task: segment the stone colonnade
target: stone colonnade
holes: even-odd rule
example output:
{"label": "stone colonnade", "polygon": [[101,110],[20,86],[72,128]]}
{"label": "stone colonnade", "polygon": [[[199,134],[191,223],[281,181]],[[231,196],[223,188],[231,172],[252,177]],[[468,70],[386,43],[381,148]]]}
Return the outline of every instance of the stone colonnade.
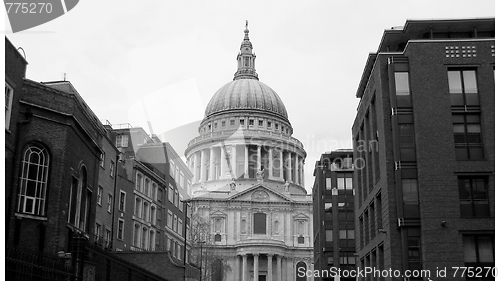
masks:
{"label": "stone colonnade", "polygon": [[[255,253],[251,254],[237,254],[235,267],[232,276],[235,280],[248,281],[259,281],[259,275],[266,275],[266,281],[280,281],[295,280],[294,276],[296,272],[295,271],[294,259],[287,258],[278,254],[261,254]],[[312,271],[312,265],[307,264],[307,269]]]}
{"label": "stone colonnade", "polygon": [[188,156],[188,164],[194,175],[193,180],[193,184],[209,181],[224,179],[253,178],[257,178],[257,172],[264,168],[265,174],[264,178],[279,181],[287,181],[298,185],[303,186],[304,182],[304,159],[302,155],[294,151],[255,144],[229,144],[227,145],[218,145],[198,150]]}

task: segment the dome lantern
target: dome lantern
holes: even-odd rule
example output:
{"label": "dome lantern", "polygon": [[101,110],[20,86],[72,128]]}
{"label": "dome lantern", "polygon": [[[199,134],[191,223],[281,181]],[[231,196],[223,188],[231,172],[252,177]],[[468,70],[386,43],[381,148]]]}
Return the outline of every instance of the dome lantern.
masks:
{"label": "dome lantern", "polygon": [[237,71],[234,75],[234,80],[241,79],[254,79],[258,80],[258,75],[255,70],[255,60],[256,56],[253,52],[253,48],[248,35],[249,32],[248,27],[248,19],[246,22],[244,33],[245,35],[240,47],[240,51],[237,57],[238,67]]}

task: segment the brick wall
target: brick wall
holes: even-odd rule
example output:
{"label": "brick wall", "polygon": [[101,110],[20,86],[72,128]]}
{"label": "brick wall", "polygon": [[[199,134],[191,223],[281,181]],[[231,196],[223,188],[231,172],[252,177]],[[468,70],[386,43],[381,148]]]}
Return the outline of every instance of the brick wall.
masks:
{"label": "brick wall", "polygon": [[175,261],[171,256],[170,252],[166,251],[167,252],[117,252],[115,255],[127,261],[137,265],[155,274],[168,280],[183,280],[185,272],[187,277],[196,280],[199,278],[199,270],[188,263],[186,266],[186,272],[184,269],[184,265]]}

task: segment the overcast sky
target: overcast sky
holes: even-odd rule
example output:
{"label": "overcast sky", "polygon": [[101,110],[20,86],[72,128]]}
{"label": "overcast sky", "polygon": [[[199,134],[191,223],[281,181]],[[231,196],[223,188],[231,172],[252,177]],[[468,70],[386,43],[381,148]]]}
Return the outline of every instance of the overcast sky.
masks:
{"label": "overcast sky", "polygon": [[[249,21],[250,38],[256,55],[256,67],[260,80],[278,93],[287,108],[289,119],[294,129],[294,137],[302,141],[308,154],[306,161],[306,186],[309,191],[314,181],[312,174],[315,162],[322,152],[351,147],[351,129],[358,102],[355,93],[369,52],[376,52],[384,29],[404,25],[407,19],[428,19],[494,17],[494,0],[446,1],[341,1],[337,0],[319,1],[172,1],[158,0],[126,1],[108,0],[104,1],[82,0],[77,6],[66,14],[43,25],[13,35],[8,21],[5,17],[5,33],[15,46],[24,48],[28,62],[27,78],[37,81],[63,81],[64,73],[100,120],[109,120],[110,124],[129,123],[149,129],[144,120],[150,120],[153,132],[158,134],[202,119],[206,105],[214,93],[225,84],[231,81],[236,70],[236,58],[243,36],[245,20]],[[167,141],[174,143],[179,155],[183,155],[188,141],[197,135],[197,131],[184,132]]]}

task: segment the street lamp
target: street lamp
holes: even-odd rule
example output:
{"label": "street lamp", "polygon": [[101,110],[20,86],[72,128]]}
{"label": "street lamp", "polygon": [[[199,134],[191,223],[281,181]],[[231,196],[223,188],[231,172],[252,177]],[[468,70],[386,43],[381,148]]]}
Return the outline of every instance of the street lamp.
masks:
{"label": "street lamp", "polygon": [[[184,280],[186,280],[186,272],[187,248],[187,209],[190,201],[189,199],[187,200],[181,200],[179,201],[183,202],[184,221],[184,264]],[[190,224],[191,222],[191,217],[190,219]]]}
{"label": "street lamp", "polygon": [[201,244],[200,245],[200,262],[201,260],[200,265],[200,276],[199,280],[202,281],[202,275],[203,269],[202,271],[203,263],[203,251],[202,253],[203,244],[207,242],[205,241],[198,241],[197,243]]}

